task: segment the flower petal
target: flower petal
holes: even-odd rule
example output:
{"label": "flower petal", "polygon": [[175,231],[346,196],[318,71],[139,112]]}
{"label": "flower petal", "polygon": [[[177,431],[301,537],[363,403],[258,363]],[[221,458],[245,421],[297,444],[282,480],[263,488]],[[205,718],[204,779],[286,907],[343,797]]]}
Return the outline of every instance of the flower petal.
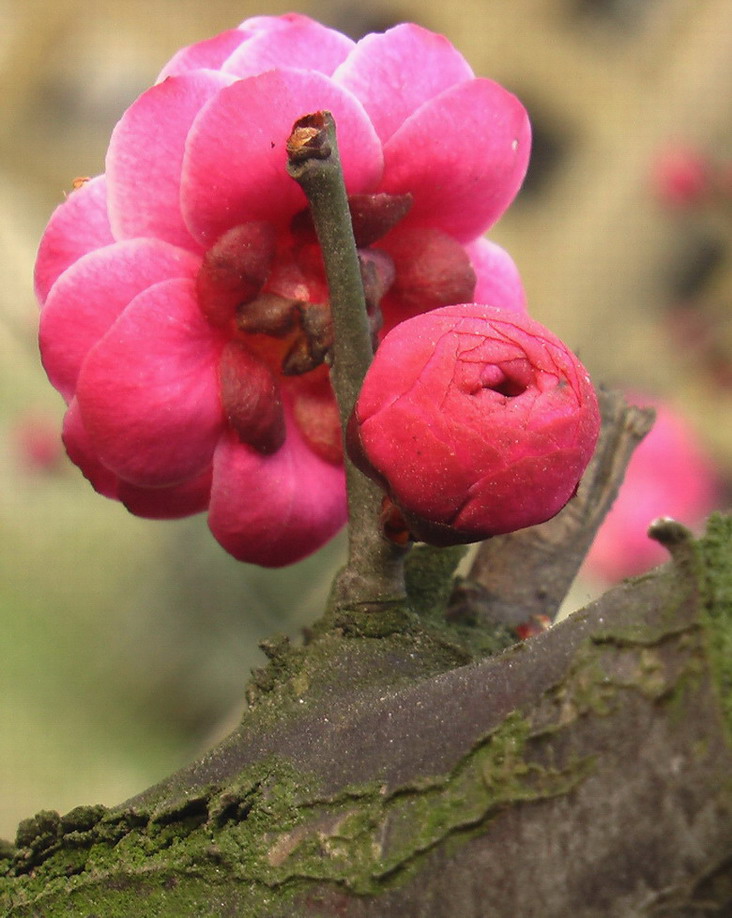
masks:
{"label": "flower petal", "polygon": [[201,512],[207,508],[210,493],[212,472],[211,467],[197,477],[181,485],[170,488],[140,488],[123,481],[101,464],[94,451],[82,421],[77,400],[73,399],[64,417],[63,440],[70,459],[76,464],[97,492],[109,498],[121,501],[130,513],[142,517],[152,519],[175,519]]}
{"label": "flower petal", "polygon": [[46,228],[40,244],[35,269],[35,288],[38,299],[43,303],[56,279],[82,255],[100,247],[108,245],[114,241],[107,213],[106,176],[97,176],[70,193],[66,201],[55,210]]}
{"label": "flower petal", "polygon": [[199,115],[189,133],[183,170],[182,202],[185,220],[194,236],[206,247],[232,226],[255,220],[266,220],[284,227],[294,214],[307,205],[300,187],[287,174],[285,145],[295,120],[308,113],[324,109],[332,111],[338,127],[340,151],[347,187],[351,193],[373,190],[380,178],[382,166],[381,145],[367,116],[357,99],[319,73],[281,69],[239,81],[219,92]]}
{"label": "flower petal", "polygon": [[208,468],[200,475],[180,485],[169,488],[140,488],[123,481],[119,483],[117,497],[132,514],[149,519],[176,519],[202,512],[208,507],[212,476],[212,469]]}
{"label": "flower petal", "polygon": [[384,145],[384,177],[380,190],[396,194],[411,192],[414,198],[413,207],[403,221],[404,225],[436,226],[463,242],[471,241],[495,223],[516,195],[525,175],[530,151],[530,127],[527,114],[518,99],[493,81],[478,78],[452,87],[416,111]]}
{"label": "flower petal", "polygon": [[233,77],[209,70],[200,70],[169,78],[146,91],[130,106],[116,126],[111,138],[106,162],[109,193],[109,214],[116,238],[130,238],[138,236],[154,236],[187,248],[197,248],[181,218],[180,201],[181,169],[186,138],[196,116],[207,101],[232,82]]}
{"label": "flower petal", "polygon": [[518,458],[506,469],[482,478],[470,489],[469,498],[453,521],[455,528],[478,532],[485,520],[490,519],[492,531],[499,534],[534,525],[552,517],[561,510],[576,492],[578,483],[590,457],[570,447],[547,448],[545,456]]}
{"label": "flower petal", "polygon": [[101,463],[95,453],[81,419],[78,401],[73,399],[64,417],[63,432],[63,441],[70,459],[76,464],[97,492],[109,498],[121,501],[129,511],[135,515],[152,519],[175,519],[201,512],[207,509],[211,486],[212,471],[210,467],[200,475],[180,485],[169,488],[140,488],[121,480]]}
{"label": "flower petal", "polygon": [[221,439],[214,458],[214,480],[209,511],[209,524],[213,534],[226,550],[239,560],[271,567],[294,563],[315,551],[336,534],[346,521],[345,479],[343,469],[321,459],[307,447],[294,422],[288,417],[287,439],[282,449],[268,457],[239,442],[233,434]]}
{"label": "flower petal", "polygon": [[330,75],[354,48],[354,42],[341,33],[328,28],[305,16],[293,14],[278,28],[260,29],[251,37],[239,45],[222,66],[222,70],[240,77],[253,76],[275,68],[284,66],[319,72]]}
{"label": "flower petal", "polygon": [[229,56],[249,37],[247,33],[241,29],[231,29],[222,32],[208,39],[192,44],[181,49],[172,57],[159,74],[155,82],[160,83],[171,76],[178,76],[191,70],[204,69],[216,70],[220,69]]}
{"label": "flower petal", "polygon": [[103,465],[99,460],[91,444],[82,420],[77,399],[73,399],[66,412],[63,423],[62,438],[68,455],[72,462],[77,465],[85,477],[97,492],[112,499],[116,499],[119,485],[119,478]]}
{"label": "flower petal", "polygon": [[507,251],[492,241],[481,237],[476,241],[465,246],[476,274],[477,281],[473,298],[474,302],[512,310],[526,314],[527,306],[526,296],[518,269]]}
{"label": "flower petal", "polygon": [[194,281],[173,278],[148,288],[132,301],[101,341],[89,352],[79,376],[77,393],[83,421],[93,447],[101,462],[129,483],[145,487],[174,486],[200,474],[208,466],[224,424],[218,389],[218,363],[225,338],[207,323],[197,306]]}
{"label": "flower petal", "polygon": [[361,39],[347,59],[333,74],[334,80],[349,89],[362,102],[382,142],[386,142],[409,116],[423,104],[455,84],[471,79],[475,76],[468,63],[445,37],[413,24],[408,23],[399,25],[381,34],[370,34]]}
{"label": "flower petal", "polygon": [[191,253],[155,239],[137,239],[112,244],[88,253],[69,268],[52,288],[41,314],[40,327],[40,347],[44,366],[51,382],[68,401],[75,391],[78,375],[87,353],[104,335],[131,300],[151,285],[175,277],[195,278],[201,260]]}

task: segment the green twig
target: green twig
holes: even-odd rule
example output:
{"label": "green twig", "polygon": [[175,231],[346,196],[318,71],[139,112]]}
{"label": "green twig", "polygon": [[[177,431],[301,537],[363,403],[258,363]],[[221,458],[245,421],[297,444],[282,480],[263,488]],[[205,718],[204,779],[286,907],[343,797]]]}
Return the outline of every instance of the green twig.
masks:
{"label": "green twig", "polygon": [[[323,257],[328,284],[334,334],[331,380],[338,404],[344,433],[373,354],[362,280],[337,146],[334,120],[329,112],[315,112],[298,120],[288,141],[288,172],[299,184],[307,197]],[[405,596],[403,565],[405,550],[384,539],[379,519],[383,491],[356,469],[345,455],[349,518],[349,561],[335,580],[331,597],[331,609],[382,609],[384,604],[403,600]]]}

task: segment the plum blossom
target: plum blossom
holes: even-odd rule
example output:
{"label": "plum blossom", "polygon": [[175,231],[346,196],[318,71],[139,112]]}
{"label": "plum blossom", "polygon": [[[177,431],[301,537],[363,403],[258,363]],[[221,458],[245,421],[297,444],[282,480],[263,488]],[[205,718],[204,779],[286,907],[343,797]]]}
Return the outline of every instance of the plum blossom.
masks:
{"label": "plum blossom", "polygon": [[585,571],[609,583],[642,573],[668,559],[668,553],[659,543],[648,537],[648,528],[655,518],[667,516],[692,527],[699,527],[710,512],[717,506],[721,496],[719,477],[711,460],[705,453],[688,421],[668,404],[632,393],[628,398],[632,403],[656,408],[656,419],[652,428],[633,454],[617,499],[600,528],[586,560]]}
{"label": "plum blossom", "polygon": [[699,151],[687,145],[679,144],[668,146],[657,154],[652,164],[651,178],[654,191],[661,202],[672,208],[687,209],[699,204],[707,195],[710,189],[712,174],[711,164]]}
{"label": "plum blossom", "polygon": [[63,434],[68,453],[96,489],[142,517],[172,518],[208,510],[209,527],[225,549],[241,560],[277,567],[311,553],[336,533],[346,518],[341,438],[328,372],[330,320],[322,262],[302,191],[286,172],[286,141],[295,120],[316,109],[333,112],[367,298],[375,332],[429,308],[480,296],[507,310],[524,311],[524,295],[515,266],[507,253],[481,236],[504,212],[521,186],[529,156],[530,130],[526,112],[516,98],[491,80],[477,77],[448,40],[410,23],[356,42],[299,14],[249,18],[238,27],[179,51],[124,114],[111,135],[105,174],[79,184],[52,216],[39,248],[35,280],[41,305],[40,346],[46,373],[68,404]]}
{"label": "plum blossom", "polygon": [[[395,327],[384,339],[367,374],[348,429],[348,450],[357,466],[383,486],[414,537],[438,545],[476,541],[543,522],[556,514],[572,496],[595,447],[600,425],[598,401],[585,368],[559,339],[537,322],[521,314],[473,303],[447,306],[417,316]],[[388,526],[396,528],[393,515],[387,514]]]}

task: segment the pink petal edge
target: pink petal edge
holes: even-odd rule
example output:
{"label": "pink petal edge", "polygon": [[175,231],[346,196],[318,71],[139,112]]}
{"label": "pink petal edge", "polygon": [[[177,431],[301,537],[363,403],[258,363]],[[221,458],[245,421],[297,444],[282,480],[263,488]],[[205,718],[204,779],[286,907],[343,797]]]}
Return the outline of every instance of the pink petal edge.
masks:
{"label": "pink petal edge", "polygon": [[68,455],[72,462],[78,466],[84,476],[98,493],[111,499],[116,499],[119,483],[118,477],[100,462],[90,442],[87,431],[84,426],[77,400],[73,399],[70,403],[63,420],[62,438]]}
{"label": "pink petal edge", "polygon": [[[204,105],[232,82],[234,78],[214,71],[200,70],[169,78],[145,91],[127,110],[113,131],[106,159],[110,220],[117,238],[133,238],[139,236],[152,236],[189,249],[198,248],[184,224],[181,214],[181,172],[186,141],[191,126]],[[209,184],[204,180],[205,190]]]}
{"label": "pink petal edge", "polygon": [[119,482],[117,497],[131,514],[148,519],[178,519],[205,511],[208,507],[213,470],[209,467],[200,475],[180,485],[169,488],[140,488],[123,481]]}
{"label": "pink petal edge", "polygon": [[249,37],[242,29],[231,29],[222,32],[208,39],[181,48],[162,69],[154,83],[160,83],[169,77],[183,74],[193,70],[202,69],[219,70],[232,53]]}
{"label": "pink petal edge", "polygon": [[299,14],[291,13],[278,16],[257,16],[248,18],[234,29],[227,30],[205,40],[191,44],[179,50],[164,67],[155,82],[162,82],[165,78],[197,69],[221,69],[227,60],[243,42],[248,41],[259,34],[272,32],[288,28],[291,24],[309,18]]}
{"label": "pink petal edge", "polygon": [[477,282],[473,298],[475,302],[523,313],[527,313],[527,298],[517,266],[507,251],[492,241],[481,237],[465,247],[476,273]]}
{"label": "pink petal edge", "polygon": [[455,84],[472,79],[475,75],[466,60],[445,37],[411,23],[403,23],[381,34],[370,34],[361,39],[348,57],[333,74],[334,80],[352,92],[362,102],[382,142],[386,142],[409,116],[423,104]]}
{"label": "pink petal edge", "polygon": [[305,208],[305,198],[299,186],[287,174],[285,144],[295,120],[308,113],[326,109],[332,111],[339,129],[340,154],[347,186],[350,193],[374,190],[381,176],[382,164],[381,145],[367,116],[357,99],[321,74],[296,70],[280,69],[239,81],[219,92],[199,115],[189,134],[183,170],[182,202],[185,220],[195,238],[207,246],[231,227],[254,220],[264,220],[285,227],[295,212]]}
{"label": "pink petal edge", "polygon": [[397,194],[412,192],[414,204],[403,225],[436,226],[462,242],[469,242],[484,232],[499,219],[519,190],[528,165],[530,149],[530,127],[527,113],[517,98],[490,79],[475,79],[452,87],[421,107],[406,121],[384,146],[384,177],[380,190]]}
{"label": "pink petal edge", "polygon": [[89,351],[106,333],[132,299],[153,284],[175,277],[195,278],[201,260],[191,253],[155,239],[135,239],[112,244],[88,253],[75,262],[59,279],[53,287],[41,312],[39,338],[42,360],[49,379],[67,401],[73,396],[81,367]]}
{"label": "pink petal edge", "polygon": [[307,447],[294,422],[288,417],[287,439],[284,446],[274,455],[265,456],[242,444],[233,436],[223,437],[214,456],[214,477],[209,510],[209,525],[214,536],[226,550],[239,560],[269,567],[277,567],[296,562],[317,550],[338,532],[346,522],[345,478],[343,469],[322,460]]}
{"label": "pink petal edge", "polygon": [[183,279],[174,279],[155,284],[137,296],[89,353],[79,375],[77,394],[83,422],[91,443],[101,462],[124,480],[142,487],[174,486],[201,474],[211,461],[215,447],[225,424],[219,396],[218,363],[224,339],[204,319],[197,305],[194,282]]}
{"label": "pink petal edge", "polygon": [[210,491],[212,473],[210,468],[199,476],[179,486],[170,488],[139,488],[121,480],[100,462],[94,451],[81,419],[78,402],[74,399],[69,406],[64,419],[63,440],[69,457],[79,468],[95,490],[104,496],[122,502],[128,511],[138,516],[153,519],[175,519],[201,512],[207,508]]}
{"label": "pink petal edge", "polygon": [[287,67],[319,72],[330,75],[354,48],[354,42],[346,36],[305,16],[296,16],[274,29],[261,29],[239,45],[222,66],[223,71],[241,78],[253,76],[278,67]]}
{"label": "pink petal edge", "polygon": [[67,200],[57,207],[52,215],[41,240],[36,261],[34,276],[35,291],[40,302],[44,303],[52,286],[64,271],[86,253],[115,242],[107,212],[106,178],[102,175],[91,179],[79,188],[69,193]]}

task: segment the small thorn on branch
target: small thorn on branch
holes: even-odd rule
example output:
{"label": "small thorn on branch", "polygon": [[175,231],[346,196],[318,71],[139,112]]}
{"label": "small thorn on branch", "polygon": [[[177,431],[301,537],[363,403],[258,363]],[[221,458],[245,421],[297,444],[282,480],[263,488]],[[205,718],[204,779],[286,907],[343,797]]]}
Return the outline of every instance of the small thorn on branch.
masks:
{"label": "small thorn on branch", "polygon": [[685,569],[694,565],[698,557],[694,535],[688,528],[681,523],[669,517],[661,517],[652,521],[647,531],[648,536],[658,542],[668,551],[675,566],[680,569]]}
{"label": "small thorn on branch", "polygon": [[660,543],[670,551],[676,546],[687,543],[693,540],[693,535],[685,526],[672,518],[668,517],[661,517],[652,521],[649,527],[648,532],[649,537]]}

